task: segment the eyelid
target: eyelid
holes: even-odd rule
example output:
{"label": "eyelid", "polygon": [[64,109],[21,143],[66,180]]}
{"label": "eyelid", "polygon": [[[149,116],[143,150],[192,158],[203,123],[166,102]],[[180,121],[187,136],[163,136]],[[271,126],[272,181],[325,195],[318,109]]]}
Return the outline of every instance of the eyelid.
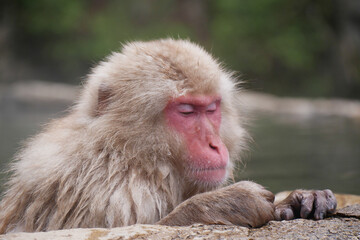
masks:
{"label": "eyelid", "polygon": [[194,107],[192,105],[188,104],[180,104],[179,106],[178,104],[178,108],[177,106],[179,112],[182,113],[190,113],[194,112]]}
{"label": "eyelid", "polygon": [[216,102],[214,102],[208,106],[207,105],[207,109],[206,110],[210,112],[216,111],[217,107],[217,106]]}

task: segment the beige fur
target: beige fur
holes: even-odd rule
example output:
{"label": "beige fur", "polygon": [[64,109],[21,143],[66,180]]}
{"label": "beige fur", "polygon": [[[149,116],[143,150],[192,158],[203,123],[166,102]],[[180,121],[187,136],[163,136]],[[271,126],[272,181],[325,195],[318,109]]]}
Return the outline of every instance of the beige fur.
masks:
{"label": "beige fur", "polygon": [[[112,227],[129,225],[137,223],[154,223],[165,216],[187,198],[197,193],[212,190],[207,186],[188,183],[182,176],[182,169],[178,167],[178,162],[182,160],[181,140],[174,141],[174,137],[165,127],[162,111],[170,99],[187,93],[202,94],[218,94],[222,96],[222,117],[221,136],[230,153],[231,162],[239,156],[246,133],[239,124],[241,120],[235,96],[237,92],[234,81],[229,73],[223,70],[215,60],[200,47],[188,41],[182,40],[165,39],[151,42],[134,42],[125,45],[120,53],[114,53],[96,67],[89,76],[78,102],[65,118],[52,121],[40,134],[29,140],[12,165],[12,176],[8,183],[8,188],[0,204],[0,233],[12,231],[43,231],[67,228],[88,227]],[[103,101],[101,93],[107,95]]]}

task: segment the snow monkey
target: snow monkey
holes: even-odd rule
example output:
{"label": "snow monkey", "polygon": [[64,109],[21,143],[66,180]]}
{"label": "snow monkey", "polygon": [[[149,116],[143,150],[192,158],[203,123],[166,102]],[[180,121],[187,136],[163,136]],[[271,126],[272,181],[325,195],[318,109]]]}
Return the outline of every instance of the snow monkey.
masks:
{"label": "snow monkey", "polygon": [[53,121],[39,134],[27,142],[11,166],[12,174],[0,205],[0,233],[20,231],[43,231],[72,228],[115,227],[136,224],[190,225],[194,223],[215,224],[233,224],[249,227],[258,227],[276,219],[288,219],[299,217],[320,219],[333,212],[336,207],[335,197],[330,190],[318,191],[297,190],[281,203],[274,205],[274,195],[263,187],[253,182],[243,181],[224,187],[231,176],[234,164],[245,148],[247,136],[237,104],[238,91],[234,77],[228,72],[204,49],[186,40],[163,39],[149,42],[132,42],[123,46],[121,52],[115,52],[97,66],[88,77],[78,101],[65,117]]}

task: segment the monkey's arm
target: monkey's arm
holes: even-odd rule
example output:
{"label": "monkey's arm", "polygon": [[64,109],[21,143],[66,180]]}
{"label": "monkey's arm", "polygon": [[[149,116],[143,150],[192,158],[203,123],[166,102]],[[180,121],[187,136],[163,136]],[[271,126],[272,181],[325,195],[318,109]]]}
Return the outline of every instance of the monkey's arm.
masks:
{"label": "monkey's arm", "polygon": [[190,225],[195,223],[237,225],[249,227],[259,227],[274,219],[274,207],[273,203],[274,199],[274,195],[270,192],[266,190],[261,186],[255,183],[247,181],[243,181],[217,190],[196,195],[180,204],[168,215],[159,221],[157,224],[175,226],[183,226]]}
{"label": "monkey's arm", "polygon": [[295,190],[285,199],[277,204],[275,208],[275,216],[277,220],[288,220],[301,217],[302,218],[312,218],[317,220],[322,219],[328,215],[334,213],[336,209],[337,203],[336,199],[334,195],[331,190]]}

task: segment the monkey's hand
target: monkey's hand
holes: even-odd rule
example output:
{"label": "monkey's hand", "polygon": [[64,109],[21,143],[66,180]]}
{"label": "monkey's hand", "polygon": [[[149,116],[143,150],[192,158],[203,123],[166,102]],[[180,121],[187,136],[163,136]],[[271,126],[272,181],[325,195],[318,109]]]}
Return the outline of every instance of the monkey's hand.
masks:
{"label": "monkey's hand", "polygon": [[317,220],[322,219],[329,214],[333,214],[335,212],[337,204],[336,199],[334,195],[331,190],[322,190],[324,191],[316,190],[295,190],[285,199],[277,204],[275,208],[275,215],[277,220],[288,220],[301,217],[302,218],[312,218]]}
{"label": "monkey's hand", "polygon": [[178,206],[168,215],[159,221],[157,224],[175,226],[183,226],[190,225],[195,223],[237,225],[249,227],[258,227],[263,225],[270,221],[275,219],[274,214],[274,195],[270,192],[264,189],[261,185],[248,181],[243,181],[214,191],[198,194],[185,201]]}

